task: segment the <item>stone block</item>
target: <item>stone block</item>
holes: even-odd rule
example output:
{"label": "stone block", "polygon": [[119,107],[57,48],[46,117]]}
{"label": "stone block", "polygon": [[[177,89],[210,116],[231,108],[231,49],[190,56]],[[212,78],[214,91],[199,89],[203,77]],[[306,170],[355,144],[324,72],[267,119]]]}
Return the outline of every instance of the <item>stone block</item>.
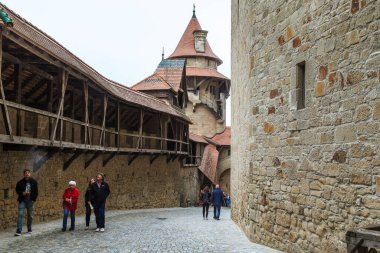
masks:
{"label": "stone block", "polygon": [[328,68],[325,64],[324,66],[320,66],[319,69],[318,79],[321,81],[325,79],[328,73]]}
{"label": "stone block", "polygon": [[339,150],[335,152],[333,156],[332,160],[337,162],[340,163],[345,163],[346,161],[346,156],[347,156],[346,152],[342,150]]}
{"label": "stone block", "polygon": [[346,47],[348,47],[359,42],[359,32],[356,30],[355,30],[348,32],[346,35]]}
{"label": "stone block", "polygon": [[357,140],[356,131],[356,129],[354,125],[342,125],[344,126],[340,126],[336,127],[335,132],[335,141],[338,143],[344,143],[353,142]]}
{"label": "stone block", "polygon": [[289,228],[291,223],[291,215],[282,210],[278,210],[277,212],[276,219],[276,224],[282,226],[286,228]]}
{"label": "stone block", "polygon": [[359,83],[363,78],[364,77],[364,73],[359,71],[350,71],[347,76],[347,82],[345,82],[349,85],[355,85]]}
{"label": "stone block", "polygon": [[372,116],[374,120],[380,119],[380,101],[376,101],[376,102],[373,107],[373,116]]}
{"label": "stone block", "polygon": [[293,43],[291,44],[293,44],[293,48],[296,48],[300,46],[301,45],[301,41],[300,37],[297,36],[297,37],[293,39]]}
{"label": "stone block", "polygon": [[295,31],[293,27],[294,26],[288,26],[286,32],[286,41],[289,41],[291,39],[295,36]]}
{"label": "stone block", "polygon": [[356,110],[355,112],[354,119],[357,123],[357,121],[362,121],[367,120],[370,116],[370,107],[367,105],[360,105]]}
{"label": "stone block", "polygon": [[315,84],[315,89],[314,93],[316,97],[320,97],[325,95],[325,91],[324,82],[317,82],[316,86]]}
{"label": "stone block", "polygon": [[274,125],[271,123],[265,122],[264,125],[263,129],[265,133],[269,134],[274,132]]}

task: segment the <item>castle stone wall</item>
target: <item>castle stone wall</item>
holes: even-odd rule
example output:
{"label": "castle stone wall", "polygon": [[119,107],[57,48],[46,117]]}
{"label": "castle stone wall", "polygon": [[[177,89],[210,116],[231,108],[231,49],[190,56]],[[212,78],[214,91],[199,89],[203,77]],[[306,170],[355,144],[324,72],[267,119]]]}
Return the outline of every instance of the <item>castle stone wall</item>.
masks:
{"label": "castle stone wall", "polygon": [[[231,174],[232,218],[242,228],[252,241],[290,252],[345,252],[345,233],[349,229],[380,222],[380,105],[380,3],[375,0],[348,1],[324,0],[287,1],[283,0],[267,1],[232,0],[232,167]],[[305,108],[297,110],[297,78],[296,65],[305,61]]]}
{"label": "castle stone wall", "polygon": [[[117,155],[103,168],[102,163],[102,155],[93,161],[89,167],[85,169],[84,161],[90,159],[90,155],[83,154],[74,161],[67,170],[63,171],[63,163],[71,156],[59,152],[50,159],[37,171],[32,176],[39,182],[39,196],[34,207],[34,223],[46,221],[62,217],[63,213],[62,204],[62,194],[70,180],[76,180],[80,194],[77,214],[84,214],[84,196],[88,180],[99,172],[105,173],[106,179],[110,186],[111,193],[106,205],[106,209],[124,209],[170,207],[180,207],[180,196],[184,194],[180,174],[180,164],[178,160],[167,163],[166,156],[158,157],[151,166],[148,156],[140,156],[134,160],[132,164],[128,166],[128,155]],[[15,189],[17,181],[21,179],[25,168],[33,168],[33,161],[45,154],[36,150],[29,151],[0,151],[0,229],[16,226],[17,214],[17,196]]]}

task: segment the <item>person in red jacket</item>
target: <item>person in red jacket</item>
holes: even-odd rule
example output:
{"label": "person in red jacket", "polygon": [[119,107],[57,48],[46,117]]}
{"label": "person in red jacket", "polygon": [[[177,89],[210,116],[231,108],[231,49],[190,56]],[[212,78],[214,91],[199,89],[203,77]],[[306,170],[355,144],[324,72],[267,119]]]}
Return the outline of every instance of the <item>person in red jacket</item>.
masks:
{"label": "person in red jacket", "polygon": [[63,206],[64,210],[63,225],[62,232],[66,231],[67,225],[68,214],[70,211],[71,225],[69,230],[72,231],[75,229],[75,211],[77,208],[77,203],[79,195],[79,191],[76,187],[76,183],[75,181],[71,181],[69,182],[69,186],[68,188],[64,190],[63,197]]}

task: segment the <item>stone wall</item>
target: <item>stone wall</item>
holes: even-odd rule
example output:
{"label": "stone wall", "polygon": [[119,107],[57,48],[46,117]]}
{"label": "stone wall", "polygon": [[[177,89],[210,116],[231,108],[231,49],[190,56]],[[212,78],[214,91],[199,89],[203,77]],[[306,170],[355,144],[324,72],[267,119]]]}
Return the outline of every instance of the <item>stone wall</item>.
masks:
{"label": "stone wall", "polygon": [[181,183],[182,192],[181,193],[181,206],[185,207],[189,205],[190,206],[195,206],[198,200],[198,195],[201,187],[200,182],[199,171],[198,167],[182,167],[180,170],[180,176],[182,180]]}
{"label": "stone wall", "polygon": [[209,108],[204,104],[199,103],[195,105],[195,110],[193,113],[193,103],[189,101],[186,110],[186,115],[190,118],[193,123],[189,125],[190,132],[199,135],[203,136],[212,137],[217,133],[223,132],[225,127],[223,121],[220,124],[217,120],[215,114],[211,111],[213,110]]}
{"label": "stone wall", "polygon": [[[350,1],[326,0],[309,0],[301,1],[289,0],[263,1],[233,0],[232,5],[232,132],[232,218],[244,230],[251,240],[289,252],[345,252],[345,234],[348,229],[380,222],[380,144],[380,3],[375,0],[354,0]],[[306,89],[305,108],[297,110],[296,80],[296,65],[304,61],[306,69],[305,85]]]}
{"label": "stone wall", "polygon": [[[102,168],[102,155],[93,161],[86,170],[84,166],[85,159],[89,159],[89,155],[83,154],[73,162],[67,170],[63,172],[63,163],[70,156],[62,153],[55,155],[44,164],[33,176],[39,182],[39,196],[35,206],[34,219],[36,223],[62,217],[62,194],[69,180],[75,180],[80,193],[80,198],[78,206],[78,214],[84,214],[84,195],[88,180],[99,172],[106,173],[106,181],[110,184],[111,194],[105,206],[109,209],[124,209],[166,207],[180,207],[180,196],[183,192],[182,183],[180,175],[180,162],[177,160],[173,162],[166,163],[166,157],[162,156],[156,159],[151,166],[149,162],[149,156],[141,156],[135,159],[132,164],[128,166],[128,156],[116,155],[106,166]],[[15,191],[16,182],[22,178],[24,168],[32,168],[33,160],[44,154],[36,150],[29,151],[0,151],[0,229],[16,226],[17,212],[17,195]]]}

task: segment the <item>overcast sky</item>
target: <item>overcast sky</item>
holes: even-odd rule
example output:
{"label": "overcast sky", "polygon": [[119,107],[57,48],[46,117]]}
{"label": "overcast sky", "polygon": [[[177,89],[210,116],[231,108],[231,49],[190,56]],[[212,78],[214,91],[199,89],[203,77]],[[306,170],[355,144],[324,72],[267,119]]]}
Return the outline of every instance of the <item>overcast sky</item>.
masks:
{"label": "overcast sky", "polygon": [[[51,36],[73,53],[106,77],[123,84],[130,86],[152,74],[161,59],[162,48],[165,47],[165,57],[169,56],[174,50],[192,16],[193,2],[196,6],[196,15],[203,29],[208,31],[208,40],[214,52],[224,62],[219,68],[220,72],[230,77],[230,0],[110,0],[106,1],[94,0],[68,0],[62,1],[40,0],[4,0],[3,3],[27,20]],[[230,125],[230,107],[228,104],[227,115],[227,125]]]}

